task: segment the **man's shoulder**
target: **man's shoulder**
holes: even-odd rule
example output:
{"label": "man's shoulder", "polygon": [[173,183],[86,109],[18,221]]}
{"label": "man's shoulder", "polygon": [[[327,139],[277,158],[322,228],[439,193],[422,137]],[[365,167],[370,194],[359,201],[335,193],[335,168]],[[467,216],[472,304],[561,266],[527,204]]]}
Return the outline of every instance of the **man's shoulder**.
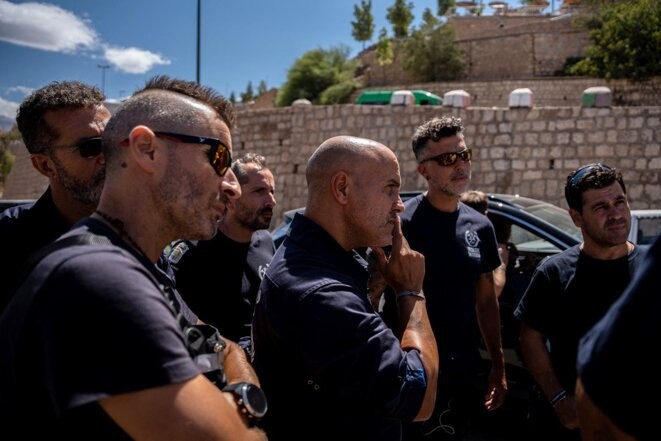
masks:
{"label": "man's shoulder", "polygon": [[575,269],[580,253],[580,247],[578,244],[567,249],[546,257],[539,263],[538,268],[541,271],[545,271],[554,270],[558,271]]}

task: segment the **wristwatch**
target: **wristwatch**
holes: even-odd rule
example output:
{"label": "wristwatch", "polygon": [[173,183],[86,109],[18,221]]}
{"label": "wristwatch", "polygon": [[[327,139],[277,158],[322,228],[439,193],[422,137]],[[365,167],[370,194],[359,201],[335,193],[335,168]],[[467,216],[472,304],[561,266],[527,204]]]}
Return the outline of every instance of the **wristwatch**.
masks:
{"label": "wristwatch", "polygon": [[236,400],[237,405],[242,412],[247,416],[250,426],[254,426],[265,414],[268,408],[266,397],[262,389],[251,383],[242,382],[229,384],[222,389],[223,392],[229,392],[233,394]]}

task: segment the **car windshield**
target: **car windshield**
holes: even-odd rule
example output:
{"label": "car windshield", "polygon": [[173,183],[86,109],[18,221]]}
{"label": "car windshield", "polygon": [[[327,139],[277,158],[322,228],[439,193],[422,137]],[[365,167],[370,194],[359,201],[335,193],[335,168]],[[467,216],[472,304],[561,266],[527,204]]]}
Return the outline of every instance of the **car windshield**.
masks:
{"label": "car windshield", "polygon": [[582,235],[580,230],[572,221],[566,210],[550,204],[538,204],[527,208],[526,211],[557,227],[559,229],[580,241],[582,240]]}

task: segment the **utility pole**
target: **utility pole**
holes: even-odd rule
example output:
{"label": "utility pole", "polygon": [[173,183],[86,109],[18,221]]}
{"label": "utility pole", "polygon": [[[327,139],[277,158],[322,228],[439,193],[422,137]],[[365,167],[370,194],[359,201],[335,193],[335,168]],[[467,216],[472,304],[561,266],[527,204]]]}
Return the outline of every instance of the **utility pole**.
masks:
{"label": "utility pole", "polygon": [[105,72],[109,67],[110,69],[110,65],[106,64],[97,64],[97,67],[101,69],[102,71],[102,92],[105,96]]}
{"label": "utility pole", "polygon": [[196,82],[200,85],[200,33],[201,11],[201,0],[197,0],[197,39],[196,62]]}

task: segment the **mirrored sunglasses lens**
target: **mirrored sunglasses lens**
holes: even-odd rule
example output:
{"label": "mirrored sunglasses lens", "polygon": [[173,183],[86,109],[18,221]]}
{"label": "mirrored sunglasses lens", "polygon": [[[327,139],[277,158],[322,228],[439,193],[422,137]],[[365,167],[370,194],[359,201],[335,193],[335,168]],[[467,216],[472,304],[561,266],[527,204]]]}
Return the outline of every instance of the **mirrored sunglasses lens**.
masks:
{"label": "mirrored sunglasses lens", "polygon": [[85,158],[92,158],[97,156],[102,153],[102,142],[101,138],[95,138],[93,139],[87,140],[83,142],[78,145],[80,155]]}
{"label": "mirrored sunglasses lens", "polygon": [[214,169],[217,173],[221,177],[225,175],[230,166],[231,161],[231,157],[228,149],[221,145],[219,145],[212,154],[210,158],[211,163]]}
{"label": "mirrored sunglasses lens", "polygon": [[452,152],[450,153],[446,153],[439,156],[438,160],[441,165],[445,166],[449,166],[454,165],[457,161],[458,157],[457,153]]}

